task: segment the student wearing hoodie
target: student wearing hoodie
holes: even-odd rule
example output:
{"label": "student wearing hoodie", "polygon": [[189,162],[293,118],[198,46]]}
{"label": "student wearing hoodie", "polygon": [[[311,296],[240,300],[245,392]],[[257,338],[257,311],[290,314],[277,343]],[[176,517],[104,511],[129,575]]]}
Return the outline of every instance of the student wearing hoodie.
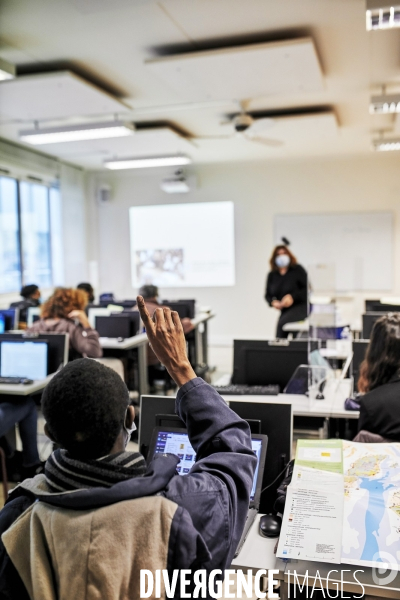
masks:
{"label": "student wearing hoodie", "polygon": [[133,427],[134,409],[129,403],[128,390],[117,374],[97,362],[86,359],[74,360],[55,376],[44,391],[42,402],[48,436],[60,445],[46,463],[45,473],[25,481],[12,492],[0,515],[0,599],[41,600],[76,598],[102,598],[124,600],[139,598],[140,569],[167,569],[171,579],[173,569],[210,570],[229,568],[245,523],[256,460],[251,448],[249,425],[230,409],[215,390],[194,374],[186,355],[185,340],[179,316],[168,308],[157,308],[151,320],[142,298],[138,296],[138,305],[154,352],[167,369],[179,388],[176,400],[176,412],[186,424],[190,440],[198,459],[188,475],[180,476],[175,473],[179,458],[170,454],[158,455],[147,467],[142,455],[125,451]]}

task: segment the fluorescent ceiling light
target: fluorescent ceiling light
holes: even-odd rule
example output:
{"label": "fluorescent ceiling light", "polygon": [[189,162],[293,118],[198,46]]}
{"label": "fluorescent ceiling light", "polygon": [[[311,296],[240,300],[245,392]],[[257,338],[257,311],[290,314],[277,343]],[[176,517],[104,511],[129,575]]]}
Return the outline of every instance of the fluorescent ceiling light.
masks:
{"label": "fluorescent ceiling light", "polygon": [[366,21],[366,26],[367,30],[387,29],[400,27],[400,5],[392,5],[390,0],[367,0]]}
{"label": "fluorescent ceiling light", "polygon": [[373,146],[376,151],[396,151],[400,150],[400,139],[379,139],[381,140],[376,140],[373,142]]}
{"label": "fluorescent ceiling light", "polygon": [[400,297],[382,297],[384,298],[380,298],[380,303],[383,304],[400,305]]}
{"label": "fluorescent ceiling light", "polygon": [[129,136],[133,134],[135,129],[134,124],[115,120],[110,122],[94,123],[81,125],[50,128],[39,128],[31,130],[20,131],[19,136],[20,140],[34,145],[38,145],[86,140],[112,138]]}
{"label": "fluorescent ceiling light", "polygon": [[396,113],[400,112],[400,94],[384,94],[382,95],[372,96],[370,103],[370,114],[383,114]]}
{"label": "fluorescent ceiling light", "polygon": [[3,60],[4,59],[0,59],[0,81],[11,79],[15,78],[16,74],[16,71],[15,66],[8,62]]}
{"label": "fluorescent ceiling light", "polygon": [[109,169],[115,170],[124,169],[136,169],[153,167],[176,166],[182,166],[191,163],[191,159],[187,156],[181,155],[177,155],[173,156],[145,157],[118,159],[105,161],[104,166]]}

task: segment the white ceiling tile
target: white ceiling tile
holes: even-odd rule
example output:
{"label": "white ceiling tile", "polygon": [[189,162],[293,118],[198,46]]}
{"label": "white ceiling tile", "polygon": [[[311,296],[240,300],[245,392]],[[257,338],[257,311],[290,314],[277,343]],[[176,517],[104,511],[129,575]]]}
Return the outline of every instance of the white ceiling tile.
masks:
{"label": "white ceiling tile", "polygon": [[324,84],[321,70],[313,42],[311,38],[299,39],[195,52],[146,60],[147,67],[169,87],[179,94],[180,98],[189,101],[236,99],[241,100],[267,95],[286,94],[296,94],[303,92],[323,90]]}
{"label": "white ceiling tile", "polygon": [[0,118],[27,120],[46,120],[68,118],[74,116],[91,116],[126,112],[127,108],[122,102],[78,76],[68,71],[20,76],[13,80],[4,81],[0,85]]}

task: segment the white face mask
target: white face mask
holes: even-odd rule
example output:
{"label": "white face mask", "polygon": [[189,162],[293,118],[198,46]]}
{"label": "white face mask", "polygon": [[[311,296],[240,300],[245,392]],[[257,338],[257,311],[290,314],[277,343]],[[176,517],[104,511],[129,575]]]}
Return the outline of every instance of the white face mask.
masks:
{"label": "white face mask", "polygon": [[290,262],[290,257],[286,254],[279,254],[275,259],[275,264],[280,268],[284,268],[289,266]]}
{"label": "white face mask", "polygon": [[127,409],[124,420],[124,424],[123,427],[128,436],[126,443],[127,445],[130,440],[132,433],[138,429],[133,421],[132,426],[131,428],[127,428],[126,424],[126,420],[128,411],[128,409]]}

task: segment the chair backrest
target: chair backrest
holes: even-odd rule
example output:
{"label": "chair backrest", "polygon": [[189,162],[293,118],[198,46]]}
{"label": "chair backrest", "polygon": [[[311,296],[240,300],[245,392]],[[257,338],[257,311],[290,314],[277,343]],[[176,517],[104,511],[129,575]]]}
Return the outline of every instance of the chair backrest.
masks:
{"label": "chair backrest", "polygon": [[115,358],[99,358],[97,359],[93,359],[100,363],[110,368],[116,372],[121,378],[124,382],[125,381],[125,377],[124,368],[123,362],[119,359]]}

